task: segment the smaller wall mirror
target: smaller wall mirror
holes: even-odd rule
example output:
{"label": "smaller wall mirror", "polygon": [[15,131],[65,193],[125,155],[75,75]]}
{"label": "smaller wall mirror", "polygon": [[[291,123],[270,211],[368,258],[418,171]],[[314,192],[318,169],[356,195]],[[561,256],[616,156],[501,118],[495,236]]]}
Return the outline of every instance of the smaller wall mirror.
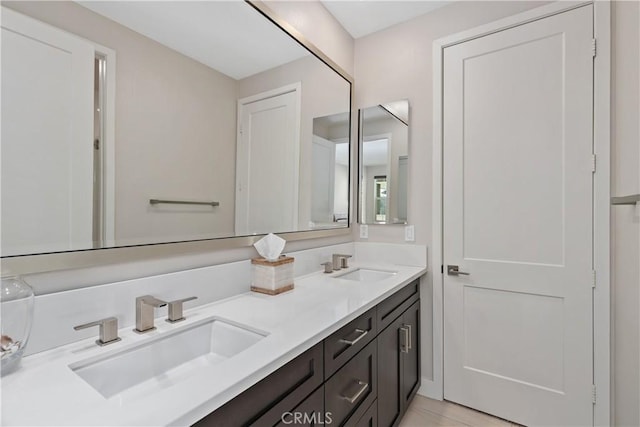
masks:
{"label": "smaller wall mirror", "polygon": [[359,222],[365,224],[407,224],[408,155],[409,135],[409,100],[400,100],[359,110]]}

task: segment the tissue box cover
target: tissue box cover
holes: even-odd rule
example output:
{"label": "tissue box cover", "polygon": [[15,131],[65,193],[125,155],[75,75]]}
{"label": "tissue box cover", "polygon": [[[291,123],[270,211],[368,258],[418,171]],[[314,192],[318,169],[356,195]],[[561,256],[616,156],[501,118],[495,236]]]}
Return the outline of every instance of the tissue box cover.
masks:
{"label": "tissue box cover", "polygon": [[252,264],[252,271],[251,290],[255,292],[263,293],[271,295],[276,295],[294,288],[294,270],[293,265],[294,257],[281,256],[277,261],[268,261],[263,258],[255,258],[251,260]]}

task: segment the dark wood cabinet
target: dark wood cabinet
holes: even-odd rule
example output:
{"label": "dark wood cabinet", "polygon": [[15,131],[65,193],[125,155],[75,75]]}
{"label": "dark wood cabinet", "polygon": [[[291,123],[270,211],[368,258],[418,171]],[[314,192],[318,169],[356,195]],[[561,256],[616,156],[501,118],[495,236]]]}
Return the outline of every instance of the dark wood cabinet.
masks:
{"label": "dark wood cabinet", "polygon": [[420,302],[416,301],[402,316],[403,324],[401,327],[401,333],[404,333],[402,328],[408,329],[406,333],[409,339],[409,342],[406,351],[401,351],[402,379],[401,383],[403,406],[403,414],[411,401],[419,389],[421,377],[420,344]]}
{"label": "dark wood cabinet", "polygon": [[325,379],[327,379],[376,337],[377,329],[376,312],[376,308],[374,307],[334,333],[329,337],[324,340],[325,370]]}
{"label": "dark wood cabinet", "polygon": [[325,383],[325,409],[327,413],[331,413],[332,425],[339,426],[346,425],[349,420],[358,420],[371,404],[376,400],[377,392],[377,373],[378,369],[376,345],[374,340],[348,362]]}
{"label": "dark wood cabinet", "polygon": [[357,422],[352,426],[357,427],[377,427],[378,423],[377,419],[378,415],[377,404],[377,399],[367,410]]}
{"label": "dark wood cabinet", "polygon": [[397,426],[420,385],[420,344],[419,340],[420,328],[420,309],[418,300],[389,323],[387,327],[380,333],[377,340],[378,356],[378,425],[382,427]]}
{"label": "dark wood cabinet", "polygon": [[399,317],[379,334],[377,342],[379,362],[378,375],[379,393],[378,408],[378,422],[380,426],[392,426],[397,424],[401,417],[403,404],[402,400],[401,379],[402,373],[400,347],[400,329],[403,319]]}
{"label": "dark wood cabinet", "polygon": [[236,397],[212,413],[203,418],[194,425],[200,427],[235,427],[255,425],[276,425],[280,420],[283,413],[292,410],[323,382],[323,344],[319,343]]}
{"label": "dark wood cabinet", "polygon": [[[326,417],[324,410],[324,386],[320,386],[317,390],[291,411],[287,411],[279,415],[279,420],[276,427],[284,427],[290,425],[294,425],[300,427],[316,427],[325,426],[325,423],[331,424],[332,419]],[[259,420],[254,424],[257,426],[268,426],[272,425],[266,420]]]}
{"label": "dark wood cabinet", "polygon": [[329,426],[361,427],[394,426],[398,424],[420,385],[420,335],[419,278],[402,288],[373,308],[369,310],[256,384],[196,423],[197,427],[233,427],[250,426],[265,427],[304,426],[308,427]]}

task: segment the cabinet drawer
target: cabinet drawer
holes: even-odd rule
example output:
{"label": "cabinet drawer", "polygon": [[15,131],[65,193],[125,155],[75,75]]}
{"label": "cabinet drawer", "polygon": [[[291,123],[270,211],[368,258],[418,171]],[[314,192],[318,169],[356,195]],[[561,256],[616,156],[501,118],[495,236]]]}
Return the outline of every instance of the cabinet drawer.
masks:
{"label": "cabinet drawer", "polygon": [[416,279],[379,304],[377,307],[377,324],[378,330],[382,330],[392,322],[416,301],[419,299],[419,295],[420,279]]}
{"label": "cabinet drawer", "polygon": [[294,408],[323,383],[323,344],[319,343],[236,397],[215,411],[193,425],[200,427],[246,426],[255,424],[262,417],[270,418],[272,426],[279,421],[281,414]]}
{"label": "cabinet drawer", "polygon": [[334,376],[325,383],[325,411],[331,414],[332,425],[343,426],[352,419],[359,420],[369,407],[377,398],[377,357],[376,344],[374,340],[336,372]]}
{"label": "cabinet drawer", "polygon": [[333,334],[324,340],[325,374],[325,379],[327,379],[349,360],[353,356],[374,339],[377,333],[376,322],[376,308],[374,307]]}
{"label": "cabinet drawer", "polygon": [[331,419],[326,417],[324,410],[324,386],[321,386],[294,409],[290,410],[282,411],[276,415],[278,422],[274,424],[271,420],[264,418],[258,420],[253,424],[257,427],[274,425],[277,427],[284,427],[288,425],[293,425],[303,427],[315,427],[324,426],[326,422],[330,423]]}
{"label": "cabinet drawer", "polygon": [[[357,422],[352,427],[378,427],[378,417],[377,404],[377,400],[372,403],[372,404]],[[351,427],[352,423],[347,423],[348,427]]]}

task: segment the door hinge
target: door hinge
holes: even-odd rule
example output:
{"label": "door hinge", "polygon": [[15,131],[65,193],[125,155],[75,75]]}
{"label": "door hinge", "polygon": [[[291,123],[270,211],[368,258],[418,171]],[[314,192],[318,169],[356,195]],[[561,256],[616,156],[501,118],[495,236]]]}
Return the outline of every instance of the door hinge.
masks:
{"label": "door hinge", "polygon": [[100,141],[99,139],[95,139],[94,142],[94,148],[95,150],[99,150],[100,148]]}
{"label": "door hinge", "polygon": [[596,172],[596,168],[597,160],[596,154],[592,154],[592,172],[594,173]]}
{"label": "door hinge", "polygon": [[594,37],[592,40],[592,56],[595,57],[596,57],[597,53],[597,41]]}
{"label": "door hinge", "polygon": [[594,270],[592,270],[592,288],[595,288],[596,286],[596,271]]}
{"label": "door hinge", "polygon": [[444,265],[441,265],[441,274],[444,274]]}
{"label": "door hinge", "polygon": [[592,385],[592,403],[595,404],[596,404],[597,397],[596,386],[597,385]]}

